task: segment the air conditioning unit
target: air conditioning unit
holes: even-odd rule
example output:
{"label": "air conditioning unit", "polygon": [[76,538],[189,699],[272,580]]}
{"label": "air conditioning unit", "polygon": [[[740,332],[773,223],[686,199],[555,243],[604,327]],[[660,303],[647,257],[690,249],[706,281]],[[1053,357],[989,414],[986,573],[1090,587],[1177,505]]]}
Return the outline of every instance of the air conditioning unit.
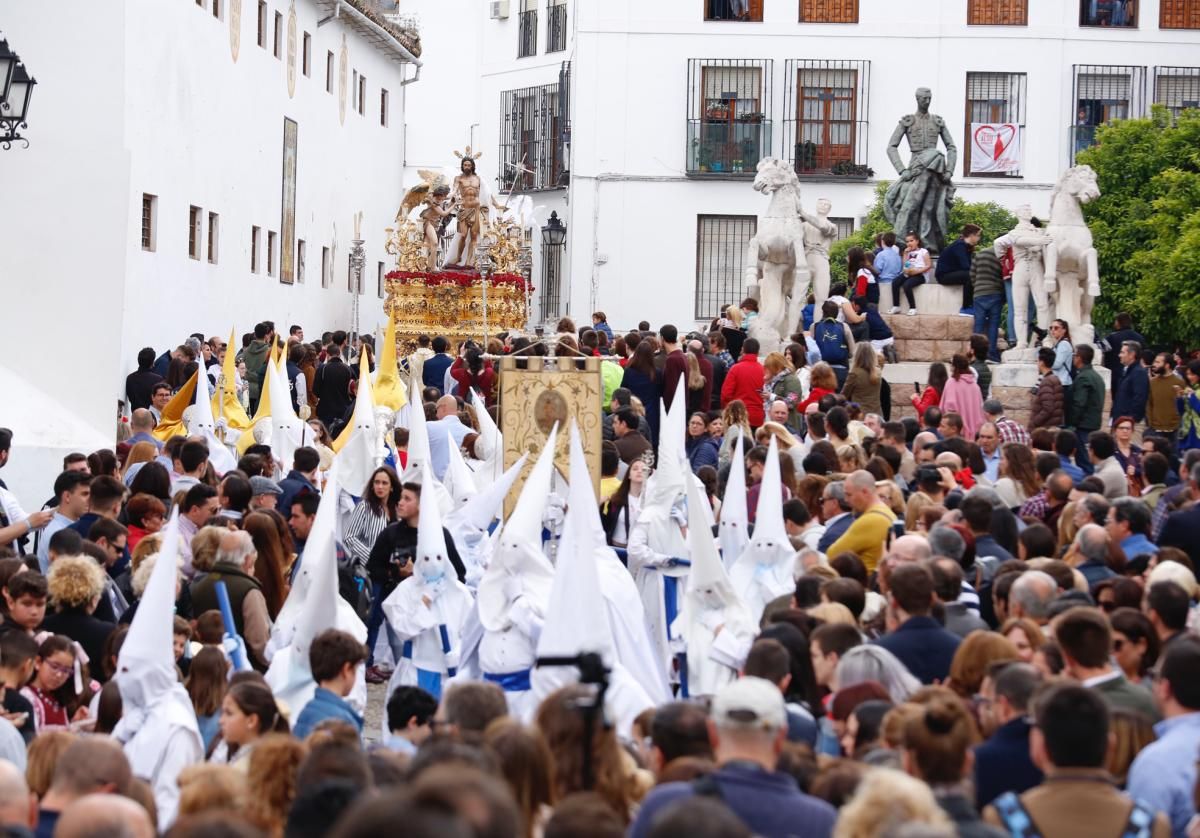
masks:
{"label": "air conditioning unit", "polygon": [[490,18],[496,20],[504,20],[509,18],[509,0],[492,0],[489,5],[490,7]]}

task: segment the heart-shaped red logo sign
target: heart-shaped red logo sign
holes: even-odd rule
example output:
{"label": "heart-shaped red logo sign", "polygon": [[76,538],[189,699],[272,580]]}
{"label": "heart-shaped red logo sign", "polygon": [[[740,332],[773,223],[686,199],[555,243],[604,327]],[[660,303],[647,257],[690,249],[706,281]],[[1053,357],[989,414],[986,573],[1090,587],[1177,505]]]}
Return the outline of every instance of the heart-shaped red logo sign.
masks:
{"label": "heart-shaped red logo sign", "polygon": [[981,125],[975,132],[974,139],[975,147],[988,153],[992,159],[998,161],[1016,136],[1016,127],[1010,123],[997,126],[989,125]]}

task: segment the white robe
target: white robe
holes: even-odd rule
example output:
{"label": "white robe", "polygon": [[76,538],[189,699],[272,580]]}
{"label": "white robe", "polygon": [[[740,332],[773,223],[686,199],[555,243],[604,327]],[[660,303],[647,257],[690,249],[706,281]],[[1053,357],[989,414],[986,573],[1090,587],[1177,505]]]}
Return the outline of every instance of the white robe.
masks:
{"label": "white robe", "polygon": [[[402,581],[383,603],[384,614],[400,642],[412,641],[411,658],[403,658],[397,662],[387,690],[389,697],[396,687],[401,685],[431,687],[430,678],[438,684],[431,690],[438,698],[452,670],[456,672],[462,647],[461,638],[462,627],[472,607],[473,599],[469,589],[456,579],[448,579],[442,592],[427,607],[421,599],[429,590],[416,575]],[[444,653],[440,628],[446,626],[450,649],[449,653]]]}
{"label": "white robe", "polygon": [[[502,676],[532,670],[536,660],[536,649],[544,621],[544,615],[539,614],[526,597],[522,596],[509,606],[508,617],[510,624],[498,631],[484,631],[478,647],[478,662],[481,677],[485,680],[490,676]],[[506,688],[505,693],[510,715],[527,723],[532,721],[537,705],[531,690],[511,690]]]}
{"label": "white robe", "polygon": [[170,690],[162,695],[145,712],[131,713],[114,731],[114,737],[122,742],[134,776],[143,779],[151,785],[156,805],[159,832],[164,834],[176,819],[180,793],[178,778],[183,768],[204,761],[204,750],[191,701],[181,685],[175,683]]}
{"label": "white robe", "polygon": [[[687,684],[689,698],[714,696],[723,686],[735,681],[756,635],[752,629],[727,622],[724,608],[704,608],[687,627],[679,626],[680,633],[686,638]],[[716,633],[717,627],[722,627],[720,633]]]}
{"label": "white robe", "polygon": [[637,586],[629,573],[608,547],[603,549],[603,554],[597,549],[597,569],[600,581],[601,592],[605,599],[617,657],[632,678],[639,683],[651,700],[657,705],[671,701],[668,676],[660,656],[655,653],[646,619],[646,611]]}
{"label": "white robe", "polygon": [[670,625],[673,615],[667,613],[665,595],[666,583],[663,578],[668,577],[674,580],[677,608],[681,608],[685,594],[688,565],[673,564],[673,560],[686,559],[688,551],[677,521],[669,517],[665,522],[641,520],[631,533],[628,550],[629,568],[633,575],[641,596],[654,653],[661,662],[663,671],[672,674],[674,653],[671,642]]}

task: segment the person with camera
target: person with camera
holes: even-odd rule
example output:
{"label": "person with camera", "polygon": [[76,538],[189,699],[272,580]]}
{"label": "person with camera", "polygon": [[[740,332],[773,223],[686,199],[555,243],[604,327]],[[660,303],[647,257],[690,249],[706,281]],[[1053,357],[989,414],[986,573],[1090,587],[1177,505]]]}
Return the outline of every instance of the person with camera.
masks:
{"label": "person with camera", "polygon": [[[397,507],[397,520],[383,529],[372,547],[367,563],[367,571],[372,587],[372,609],[368,618],[368,633],[367,644],[370,654],[367,663],[366,679],[371,683],[386,683],[390,674],[375,665],[374,650],[381,625],[386,625],[388,641],[395,658],[399,659],[401,646],[391,627],[384,619],[382,603],[404,579],[412,575],[420,514],[421,483],[404,482]],[[465,581],[465,567],[456,549],[449,531],[444,530],[448,555],[459,581]]]}

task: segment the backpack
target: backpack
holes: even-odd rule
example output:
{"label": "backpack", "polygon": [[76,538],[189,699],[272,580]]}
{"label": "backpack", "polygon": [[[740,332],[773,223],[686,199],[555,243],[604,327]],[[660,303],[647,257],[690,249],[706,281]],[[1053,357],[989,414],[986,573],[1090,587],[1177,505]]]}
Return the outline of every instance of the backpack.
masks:
{"label": "backpack", "polygon": [[[1032,818],[1015,793],[1010,790],[993,801],[992,805],[1000,816],[1005,828],[1013,838],[1043,838]],[[1135,801],[1121,833],[1122,838],[1151,838],[1155,813],[1139,802]]]}

